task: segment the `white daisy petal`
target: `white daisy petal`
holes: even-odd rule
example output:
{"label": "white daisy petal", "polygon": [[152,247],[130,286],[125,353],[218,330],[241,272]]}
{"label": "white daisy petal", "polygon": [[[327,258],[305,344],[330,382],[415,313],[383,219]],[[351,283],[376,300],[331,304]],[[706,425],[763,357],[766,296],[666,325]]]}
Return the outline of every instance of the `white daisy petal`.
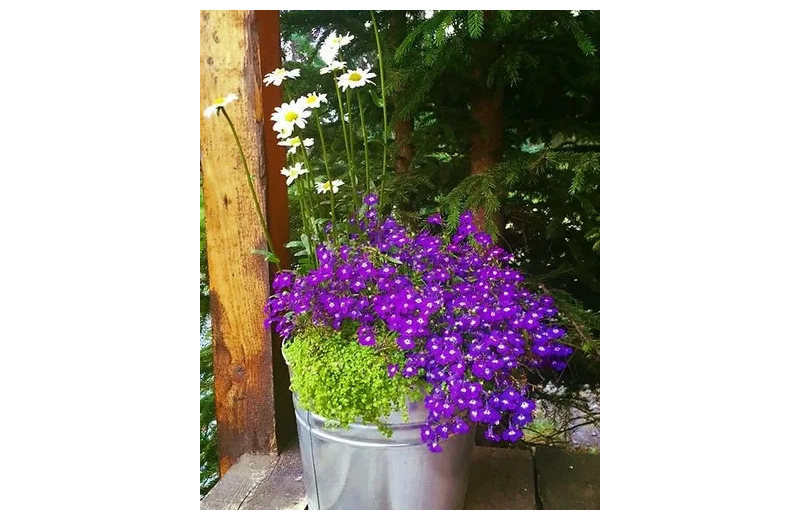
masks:
{"label": "white daisy petal", "polygon": [[319,108],[322,102],[327,103],[327,94],[318,94],[317,92],[313,92],[301,97],[300,100],[301,103],[308,108]]}
{"label": "white daisy petal", "polygon": [[320,69],[320,74],[327,74],[333,71],[341,70],[347,67],[347,63],[343,61],[333,60],[329,65]]}
{"label": "white daisy petal", "polygon": [[370,67],[365,69],[357,68],[353,70],[349,70],[338,77],[337,83],[340,88],[344,91],[348,88],[354,89],[366,85],[367,83],[374,84],[374,82],[369,79],[376,77],[376,74],[371,72]]}
{"label": "white daisy petal", "polygon": [[209,118],[218,112],[218,109],[226,106],[239,98],[235,93],[231,93],[226,96],[215,99],[211,105],[204,109],[203,114],[206,118]]}
{"label": "white daisy petal", "polygon": [[285,79],[290,78],[295,78],[299,77],[300,73],[300,69],[295,69],[288,71],[283,68],[276,68],[273,72],[266,74],[263,80],[266,86],[273,85],[280,86]]}
{"label": "white daisy petal", "polygon": [[269,119],[275,122],[273,128],[276,132],[283,133],[289,132],[289,135],[294,127],[305,128],[306,120],[312,113],[306,109],[305,103],[300,100],[293,100],[288,103],[284,103],[279,107],[277,107]]}

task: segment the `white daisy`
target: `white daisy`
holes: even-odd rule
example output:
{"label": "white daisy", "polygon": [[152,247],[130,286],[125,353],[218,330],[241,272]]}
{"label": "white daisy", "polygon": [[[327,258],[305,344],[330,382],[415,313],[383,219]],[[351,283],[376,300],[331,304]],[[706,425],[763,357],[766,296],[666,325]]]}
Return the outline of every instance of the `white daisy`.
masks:
{"label": "white daisy", "polygon": [[331,181],[327,181],[323,183],[317,182],[316,185],[316,189],[319,194],[328,192],[332,190],[334,194],[338,193],[340,187],[344,185],[343,181],[337,179],[333,180],[331,186]]}
{"label": "white daisy", "polygon": [[302,163],[297,162],[295,165],[291,166],[287,169],[282,167],[281,174],[287,177],[286,182],[287,186],[291,185],[293,181],[303,174],[309,171],[302,167]]}
{"label": "white daisy", "polygon": [[222,108],[234,101],[238,99],[238,95],[231,93],[226,96],[215,99],[212,104],[205,109],[203,113],[206,118],[209,118],[218,112],[218,109]]}
{"label": "white daisy", "polygon": [[273,72],[266,74],[263,80],[266,86],[273,84],[279,87],[283,81],[288,78],[295,78],[299,77],[300,73],[300,69],[299,68],[288,71],[283,68],[276,68]]}
{"label": "white daisy", "polygon": [[301,143],[307,148],[313,146],[315,140],[312,138],[301,139],[300,137],[296,136],[285,140],[278,142],[278,145],[283,146],[289,147],[288,153],[295,153],[297,149]]}
{"label": "white daisy", "polygon": [[306,106],[298,100],[293,100],[288,103],[283,103],[280,107],[276,107],[275,112],[272,114],[270,119],[276,123],[272,126],[274,131],[279,132],[283,129],[288,128],[291,133],[295,125],[300,128],[305,128],[307,118],[311,115],[310,111],[306,110]]}
{"label": "white daisy", "polygon": [[333,60],[329,65],[320,69],[320,74],[327,74],[333,71],[341,70],[347,67],[347,63],[343,61]]}
{"label": "white daisy", "polygon": [[323,102],[327,103],[327,94],[318,94],[314,92],[301,97],[298,101],[303,104],[309,108],[319,108],[321,103]]}
{"label": "white daisy", "polygon": [[358,68],[354,70],[349,70],[344,74],[340,75],[338,79],[338,85],[344,92],[348,87],[352,89],[363,86],[367,83],[375,84],[369,80],[377,75],[374,73],[370,72],[370,66],[365,69]]}
{"label": "white daisy", "polygon": [[277,138],[281,139],[285,139],[290,137],[293,129],[294,128],[286,127],[285,126],[275,130],[277,133]]}
{"label": "white daisy", "polygon": [[323,44],[323,46],[336,51],[341,47],[346,45],[350,43],[354,38],[349,32],[345,35],[339,35],[334,31],[330,33]]}
{"label": "white daisy", "polygon": [[570,13],[571,13],[573,17],[578,17],[581,11],[579,10],[571,10]]}

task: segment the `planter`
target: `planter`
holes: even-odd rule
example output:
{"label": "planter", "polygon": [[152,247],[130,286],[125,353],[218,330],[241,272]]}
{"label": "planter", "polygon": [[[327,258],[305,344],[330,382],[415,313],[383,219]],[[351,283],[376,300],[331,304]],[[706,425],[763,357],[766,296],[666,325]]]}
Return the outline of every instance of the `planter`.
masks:
{"label": "planter", "polygon": [[293,394],[304,478],[310,509],[405,509],[462,509],[464,501],[474,441],[474,429],[470,434],[452,436],[441,443],[441,453],[431,453],[420,438],[420,426],[425,422],[427,411],[421,402],[409,404],[409,422],[404,422],[399,412],[392,413],[385,421],[394,432],[389,439],[374,426],[357,423],[351,424],[348,429],[325,428],[325,419],[304,409]]}

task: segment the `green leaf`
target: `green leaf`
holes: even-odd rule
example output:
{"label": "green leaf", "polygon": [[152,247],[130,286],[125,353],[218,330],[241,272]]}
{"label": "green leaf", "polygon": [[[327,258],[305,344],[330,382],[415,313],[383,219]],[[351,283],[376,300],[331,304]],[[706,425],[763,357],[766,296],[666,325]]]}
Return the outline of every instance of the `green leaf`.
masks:
{"label": "green leaf", "polygon": [[384,105],[383,100],[379,97],[377,93],[374,89],[369,89],[369,93],[374,103],[377,107],[382,108]]}
{"label": "green leaf", "polygon": [[300,241],[291,241],[287,243],[286,242],[285,247],[290,248],[294,248],[303,247],[304,244]]}
{"label": "green leaf", "polygon": [[468,32],[471,38],[475,39],[481,36],[483,30],[483,26],[484,16],[482,10],[471,10],[467,12],[467,20]]}
{"label": "green leaf", "polygon": [[252,253],[264,257],[265,261],[275,263],[277,266],[280,263],[279,258],[273,253],[267,250],[253,250]]}

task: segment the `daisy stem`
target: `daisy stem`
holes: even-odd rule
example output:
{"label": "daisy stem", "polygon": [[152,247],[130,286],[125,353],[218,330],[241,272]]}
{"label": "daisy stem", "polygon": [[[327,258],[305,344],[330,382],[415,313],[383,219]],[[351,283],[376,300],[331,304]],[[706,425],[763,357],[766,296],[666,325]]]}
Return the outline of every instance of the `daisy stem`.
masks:
{"label": "daisy stem", "polygon": [[305,145],[301,141],[300,145],[302,158],[307,169],[310,173],[304,177],[305,188],[309,191],[306,191],[307,204],[308,204],[311,221],[313,223],[312,227],[315,234],[317,233],[316,222],[317,215],[316,210],[317,206],[314,202],[313,194],[314,189],[310,163]]}
{"label": "daisy stem", "polygon": [[[317,126],[321,144],[324,162],[328,180],[331,184],[331,188],[333,181],[330,171],[327,154],[324,136],[318,114],[314,112],[315,119]],[[330,194],[332,234],[334,242],[334,244],[338,243],[337,238],[335,204],[333,190],[331,189]]]}
{"label": "daisy stem", "polygon": [[308,175],[302,175],[297,178],[297,191],[305,209],[306,233],[309,239],[313,238],[314,234],[314,217],[311,213],[311,205],[308,199],[308,185],[305,178],[312,174],[308,166],[308,162],[303,159],[302,154],[298,154],[305,164],[308,171],[309,169]]}
{"label": "daisy stem", "polygon": [[309,224],[308,212],[304,195],[304,191],[301,187],[302,181],[296,178],[296,187],[300,204],[301,214],[303,226],[303,232],[310,238],[311,234]]}
{"label": "daisy stem", "polygon": [[348,140],[347,126],[345,120],[341,94],[335,76],[334,79],[334,88],[336,92],[339,106],[340,116],[342,124],[343,135],[348,163],[348,174],[350,178],[353,192],[353,197],[354,211],[357,215],[358,207],[357,197],[355,193],[355,181],[353,173],[353,161]]}
{"label": "daisy stem", "polygon": [[[231,130],[237,146],[244,168],[250,192],[253,199],[269,250],[276,258],[278,258],[271,240],[268,229],[265,217],[263,212],[255,190],[253,180],[240,141],[239,137],[231,120],[224,107],[220,107],[219,109],[227,121]],[[278,259],[278,269],[280,269],[280,264]]]}
{"label": "daisy stem", "polygon": [[350,148],[350,152],[355,162],[354,147],[354,139],[352,119],[351,96],[352,89],[346,91],[346,104],[348,116],[349,138]]}
{"label": "daisy stem", "polygon": [[365,175],[366,193],[370,192],[369,162],[368,149],[367,136],[365,126],[361,91],[359,90],[357,94],[361,126],[364,146],[365,160]]}
{"label": "daisy stem", "polygon": [[371,10],[370,13],[374,30],[376,41],[380,74],[381,86],[381,96],[383,112],[383,163],[381,180],[379,194],[379,200],[383,201],[383,195],[386,175],[387,155],[387,140],[388,130],[387,103],[384,84],[384,72],[381,45],[376,21],[374,11]]}
{"label": "daisy stem", "polygon": [[346,153],[348,164],[351,167],[352,160],[350,154],[350,152],[347,135],[347,131],[341,95],[339,88],[336,82],[336,78],[334,76],[334,88],[336,92],[339,106],[339,110],[342,127]]}
{"label": "daisy stem", "polygon": [[[348,117],[350,152],[353,164],[355,162],[354,147],[353,125],[352,122],[351,95],[352,89],[346,91],[346,102]],[[358,196],[356,189],[356,181],[355,174],[352,164],[349,173],[350,173],[350,177],[352,189],[352,193],[354,208],[354,214],[357,215],[359,207]]]}

